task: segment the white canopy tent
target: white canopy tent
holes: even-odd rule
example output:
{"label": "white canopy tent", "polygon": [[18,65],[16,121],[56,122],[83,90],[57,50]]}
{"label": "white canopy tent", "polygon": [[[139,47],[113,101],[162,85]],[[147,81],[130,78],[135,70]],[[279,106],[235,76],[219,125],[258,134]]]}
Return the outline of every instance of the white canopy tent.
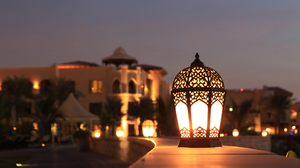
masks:
{"label": "white canopy tent", "polygon": [[90,123],[90,129],[92,129],[92,124],[93,120],[99,120],[99,118],[98,116],[91,113],[83,108],[74,97],[73,93],[70,93],[68,97],[63,104],[59,107],[58,111],[62,114],[67,122],[71,122],[71,132],[73,132],[73,122],[79,121],[83,122],[84,121],[89,121]]}

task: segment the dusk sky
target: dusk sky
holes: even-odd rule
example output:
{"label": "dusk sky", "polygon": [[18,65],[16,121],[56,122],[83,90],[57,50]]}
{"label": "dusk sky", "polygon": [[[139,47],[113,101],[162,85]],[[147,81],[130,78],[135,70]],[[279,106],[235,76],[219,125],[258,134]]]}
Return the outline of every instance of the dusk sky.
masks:
{"label": "dusk sky", "polygon": [[8,0],[0,0],[0,68],[37,67],[49,67],[54,63],[64,63],[78,60],[102,64],[102,59],[112,54],[117,47],[123,47],[129,55],[134,57],[142,64],[149,64],[163,67],[168,73],[165,78],[168,83],[172,83],[174,78],[179,71],[191,64],[197,51],[200,55],[200,59],[207,65],[220,73],[224,81],[226,89],[261,89],[263,85],[280,87],[293,93],[295,98],[300,99],[300,7],[300,1],[278,0],[252,0],[248,1],[234,0],[205,1],[195,0],[183,0],[144,1],[138,0],[132,1],[102,0],[53,0],[49,1],[33,0],[12,1]]}

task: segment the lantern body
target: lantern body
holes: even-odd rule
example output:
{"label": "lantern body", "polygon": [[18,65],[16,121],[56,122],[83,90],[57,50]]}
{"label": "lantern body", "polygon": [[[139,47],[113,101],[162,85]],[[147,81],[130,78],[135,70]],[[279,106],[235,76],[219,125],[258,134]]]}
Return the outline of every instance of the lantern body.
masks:
{"label": "lantern body", "polygon": [[196,58],[190,67],[184,69],[178,73],[173,82],[172,92],[171,92],[177,118],[180,135],[179,147],[216,147],[221,146],[219,139],[219,133],[226,93],[223,81],[220,75],[213,69],[205,66],[199,59],[199,55],[196,53]]}

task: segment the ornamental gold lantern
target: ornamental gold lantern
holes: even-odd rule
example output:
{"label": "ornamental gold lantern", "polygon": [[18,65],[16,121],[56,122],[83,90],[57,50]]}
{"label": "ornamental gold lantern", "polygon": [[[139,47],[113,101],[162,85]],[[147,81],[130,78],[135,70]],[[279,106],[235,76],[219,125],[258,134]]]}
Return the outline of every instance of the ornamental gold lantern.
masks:
{"label": "ornamental gold lantern", "polygon": [[196,59],[191,64],[191,66],[184,69],[178,73],[174,80],[172,90],[171,92],[180,133],[180,141],[177,147],[220,147],[222,146],[219,139],[220,127],[221,123],[226,91],[225,90],[223,81],[221,77],[214,69],[204,66],[203,62],[200,61],[198,53],[196,53]]}

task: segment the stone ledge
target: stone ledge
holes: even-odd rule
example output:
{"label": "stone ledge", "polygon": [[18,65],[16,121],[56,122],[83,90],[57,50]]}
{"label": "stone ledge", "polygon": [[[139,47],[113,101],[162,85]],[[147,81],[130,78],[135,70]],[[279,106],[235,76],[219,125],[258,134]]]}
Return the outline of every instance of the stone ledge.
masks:
{"label": "stone ledge", "polygon": [[222,145],[233,146],[245,147],[255,149],[267,151],[271,151],[271,136],[261,137],[263,136],[240,136],[236,137],[230,136],[224,136],[226,137],[221,137],[220,140],[222,144]]}
{"label": "stone ledge", "polygon": [[266,151],[240,147],[227,146],[212,148],[181,148],[177,147],[179,139],[177,138],[120,138],[122,139],[114,138],[106,138],[102,139],[96,140],[95,149],[96,152],[116,157],[131,164],[129,168],[163,168],[186,167],[211,167],[234,168],[241,168],[239,167],[248,168],[264,168],[268,167],[281,168],[281,167],[298,168],[300,164],[300,159],[288,158]]}
{"label": "stone ledge", "polygon": [[148,140],[144,138],[100,138],[95,140],[94,149],[95,152],[107,155],[113,156],[130,164],[132,164],[143,156],[155,147],[155,144],[150,140]]}

